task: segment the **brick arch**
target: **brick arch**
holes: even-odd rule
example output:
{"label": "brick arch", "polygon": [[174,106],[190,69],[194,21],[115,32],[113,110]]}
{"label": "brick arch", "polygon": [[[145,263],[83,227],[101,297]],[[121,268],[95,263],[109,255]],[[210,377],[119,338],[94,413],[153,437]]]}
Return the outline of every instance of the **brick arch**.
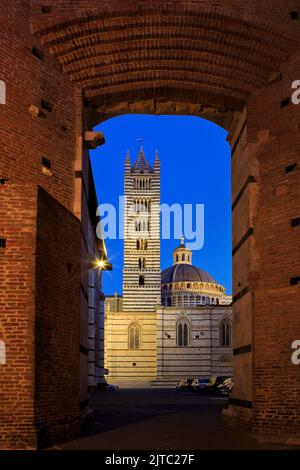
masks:
{"label": "brick arch", "polygon": [[[297,229],[291,228],[291,221],[299,216],[299,108],[287,105],[291,84],[300,69],[299,46],[300,42],[299,11],[291,15],[291,3],[283,0],[268,0],[214,0],[212,9],[210,0],[171,1],[63,0],[24,0],[16,6],[14,0],[2,1],[0,34],[3,41],[0,79],[6,83],[6,102],[1,104],[1,121],[4,131],[0,133],[1,155],[1,205],[8,216],[0,219],[1,235],[8,242],[3,254],[2,274],[13,282],[0,284],[6,289],[0,300],[7,314],[4,336],[6,344],[13,344],[17,335],[28,355],[8,360],[3,372],[8,391],[0,411],[6,418],[17,405],[19,412],[7,425],[0,447],[37,447],[38,441],[37,428],[48,430],[51,444],[64,437],[74,438],[79,428],[77,394],[79,367],[75,355],[78,349],[80,298],[75,286],[81,284],[79,267],[75,269],[76,282],[67,277],[60,261],[66,250],[57,251],[57,280],[74,298],[61,309],[51,309],[54,329],[68,318],[70,328],[61,329],[72,342],[75,354],[67,354],[73,382],[60,383],[60,394],[55,383],[56,403],[34,402],[34,369],[43,369],[37,380],[43,379],[44,390],[49,392],[49,382],[43,374],[52,373],[34,356],[35,322],[37,312],[50,320],[50,314],[36,308],[35,292],[44,300],[55,291],[55,276],[42,270],[43,257],[38,265],[43,284],[36,274],[34,253],[37,225],[46,226],[55,241],[57,215],[70,240],[66,247],[75,266],[80,256],[79,220],[83,212],[76,190],[87,171],[88,159],[82,143],[91,143],[83,133],[106,117],[128,112],[204,115],[230,130],[229,137],[232,148],[233,256],[233,316],[238,320],[234,324],[234,355],[235,385],[228,413],[237,421],[256,433],[267,433],[300,437],[299,370],[291,362],[291,344],[300,334],[298,290],[300,258]],[[29,382],[28,393],[14,394],[15,383],[19,376],[17,358],[23,361],[21,380]],[[42,158],[52,158],[53,179],[40,171]],[[45,360],[50,358],[62,357],[60,349],[44,350]],[[19,283],[27,288],[16,297],[16,271]],[[50,237],[39,247],[40,253],[48,253]],[[82,120],[82,94],[84,99],[87,130]],[[57,334],[59,347],[64,348],[67,343],[64,337]],[[16,220],[27,228],[15,233]],[[287,405],[295,413],[287,423]],[[17,267],[10,259],[10,252],[19,259]],[[44,217],[51,207],[52,224]],[[62,416],[71,423],[67,432]],[[71,339],[70,330],[75,324],[76,330]],[[37,184],[44,189],[37,195]],[[37,210],[37,200],[44,211]],[[61,378],[61,366],[56,375]],[[47,190],[54,200],[46,197]]]}
{"label": "brick arch", "polygon": [[[265,417],[266,407],[273,415],[276,398],[267,386],[272,363],[266,351],[276,351],[283,376],[287,369],[295,391],[299,390],[288,353],[280,354],[280,349],[288,352],[288,345],[294,337],[294,329],[289,327],[281,342],[274,343],[274,326],[280,310],[293,323],[297,314],[297,306],[288,309],[283,302],[279,308],[271,308],[270,303],[275,294],[273,286],[289,290],[288,280],[293,275],[286,266],[285,278],[271,267],[276,263],[269,251],[268,238],[270,218],[258,215],[257,206],[264,207],[264,214],[274,214],[282,222],[280,229],[290,241],[287,225],[282,223],[289,208],[288,200],[275,210],[269,198],[279,180],[282,185],[278,190],[280,195],[288,194],[281,167],[294,162],[293,137],[297,124],[296,110],[290,108],[282,112],[287,124],[281,125],[280,102],[290,94],[290,85],[300,64],[293,57],[300,45],[300,31],[285,0],[273,0],[271,9],[269,1],[253,0],[244,3],[239,0],[216,1],[213,8],[209,0],[179,1],[133,2],[78,0],[69,2],[57,0],[48,14],[41,13],[39,1],[33,2],[32,27],[36,39],[57,61],[72,83],[81,88],[84,99],[86,124],[90,128],[108,117],[126,113],[177,114],[192,114],[208,118],[229,130],[229,139],[232,148],[233,250],[233,312],[239,320],[235,325],[234,350],[235,388],[228,413],[236,420],[259,432],[285,432],[286,428],[284,413],[277,411],[277,423]],[[287,244],[283,244],[284,260],[293,259]],[[273,150],[280,147],[281,155],[274,161]],[[286,133],[290,141],[282,143],[281,136]],[[281,395],[288,397],[290,392],[286,389]],[[268,379],[262,385],[261,380],[262,375]],[[274,237],[273,253],[277,249]]]}
{"label": "brick arch", "polygon": [[59,63],[69,79],[83,90],[86,105],[91,109],[89,114],[104,113],[117,114],[127,112],[188,114],[221,116],[234,111],[241,111],[248,97],[256,90],[267,85],[269,80],[300,42],[300,34],[292,35],[293,25],[291,30],[283,27],[282,15],[288,21],[288,9],[281,15],[271,17],[264,14],[268,9],[256,1],[254,8],[242,7],[238,1],[228,1],[225,6],[212,7],[209,1],[179,2],[117,2],[84,2],[76,0],[69,9],[66,2],[54,2],[49,13],[42,13],[39,1],[33,2],[32,29],[37,39]]}

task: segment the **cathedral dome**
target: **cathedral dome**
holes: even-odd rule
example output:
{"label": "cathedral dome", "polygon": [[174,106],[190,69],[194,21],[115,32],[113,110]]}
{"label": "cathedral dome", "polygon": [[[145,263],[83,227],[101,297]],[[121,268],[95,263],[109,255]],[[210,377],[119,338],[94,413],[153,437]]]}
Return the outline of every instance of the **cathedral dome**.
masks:
{"label": "cathedral dome", "polygon": [[162,284],[168,283],[183,282],[187,281],[196,282],[203,282],[207,283],[216,284],[216,282],[210,274],[203,270],[197,267],[190,264],[184,263],[176,264],[162,271],[162,275],[161,280]]}
{"label": "cathedral dome", "polygon": [[195,307],[211,305],[217,305],[224,301],[225,292],[225,288],[217,283],[213,277],[207,272],[197,267],[192,264],[192,250],[187,247],[184,242],[184,236],[182,236],[180,245],[173,252],[173,265],[162,271],[161,276],[161,300],[162,306],[167,307],[175,306],[178,307]]}

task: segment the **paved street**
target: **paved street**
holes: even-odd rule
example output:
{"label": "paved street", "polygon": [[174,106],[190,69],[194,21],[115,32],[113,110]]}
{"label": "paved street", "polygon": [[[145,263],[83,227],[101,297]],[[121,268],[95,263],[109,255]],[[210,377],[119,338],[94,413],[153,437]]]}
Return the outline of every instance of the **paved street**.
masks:
{"label": "paved street", "polygon": [[56,449],[85,450],[129,450],[133,449],[144,450],[194,450],[235,449],[281,449],[283,446],[258,443],[246,433],[234,429],[223,422],[221,418],[221,411],[228,401],[223,398],[204,397],[195,393],[177,393],[173,390],[150,389],[140,390],[129,389],[131,390],[120,390],[116,392],[98,393],[93,398],[95,413],[93,421],[85,431],[83,438],[54,447]]}

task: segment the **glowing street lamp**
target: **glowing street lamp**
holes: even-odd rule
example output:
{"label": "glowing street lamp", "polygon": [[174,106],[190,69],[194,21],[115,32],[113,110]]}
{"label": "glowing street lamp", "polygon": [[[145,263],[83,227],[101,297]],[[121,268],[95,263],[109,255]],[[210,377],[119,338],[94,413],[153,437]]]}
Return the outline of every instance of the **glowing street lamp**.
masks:
{"label": "glowing street lamp", "polygon": [[105,260],[101,259],[97,259],[92,261],[90,266],[92,270],[93,269],[97,268],[102,271],[111,271],[112,269],[112,264]]}

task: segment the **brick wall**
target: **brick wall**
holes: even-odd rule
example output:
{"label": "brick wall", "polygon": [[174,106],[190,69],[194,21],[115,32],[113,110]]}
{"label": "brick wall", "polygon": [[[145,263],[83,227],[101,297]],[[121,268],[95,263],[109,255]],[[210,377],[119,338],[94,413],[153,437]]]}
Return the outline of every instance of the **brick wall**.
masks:
{"label": "brick wall", "polygon": [[80,318],[79,314],[80,298],[80,221],[72,214],[40,188],[38,195],[37,228],[36,286],[35,349],[35,413],[39,447],[73,438],[79,434],[79,403],[80,363],[79,358]]}
{"label": "brick wall", "polygon": [[[299,226],[292,227],[291,220],[300,216],[300,107],[292,104],[282,108],[282,101],[291,95],[291,82],[299,77],[300,61],[299,56],[290,60],[282,69],[282,80],[263,90],[249,105],[249,118],[256,122],[259,132],[263,131],[265,136],[257,150],[257,158],[259,162],[259,197],[257,202],[258,208],[254,222],[254,234],[256,246],[257,267],[250,277],[255,292],[254,297],[254,309],[255,315],[253,335],[254,343],[253,393],[255,402],[254,417],[254,430],[264,433],[295,435],[300,436],[300,370],[291,361],[291,345],[294,340],[300,338],[300,318],[299,314],[300,296],[300,283],[292,287],[291,279],[300,275]],[[294,171],[287,173],[285,168],[294,163],[298,164]],[[254,138],[250,133],[249,138]]]}
{"label": "brick wall", "polygon": [[[12,182],[29,182],[38,184],[44,188],[64,205],[71,209],[73,201],[73,163],[75,156],[75,139],[76,123],[74,87],[61,72],[56,62],[44,51],[31,34],[29,23],[30,1],[26,0],[19,2],[9,0],[1,3],[0,26],[0,80],[4,80],[6,87],[6,105],[0,105],[0,146],[1,150],[0,167],[0,178],[5,178]],[[42,172],[42,158],[50,159],[52,176],[48,176]],[[43,53],[43,59],[39,59],[32,52],[33,46]],[[29,112],[30,106],[35,106],[40,112],[39,116],[34,117],[34,111]],[[51,111],[41,106],[42,99],[50,105]]]}
{"label": "brick wall", "polygon": [[80,294],[80,221],[41,188],[30,184],[14,185],[7,184],[0,187],[0,238],[6,241],[6,246],[0,249],[0,309],[1,315],[0,340],[4,341],[6,348],[6,364],[0,364],[0,419],[1,423],[0,448],[33,448],[73,437],[79,433],[79,316]]}
{"label": "brick wall", "polygon": [[[75,157],[81,158],[82,144],[81,94],[61,71],[60,67],[32,36],[29,23],[30,1],[17,2],[10,0],[1,3],[0,24],[0,80],[5,83],[5,104],[0,104],[0,181],[6,180],[6,185],[0,185],[1,203],[0,238],[7,238],[7,247],[1,250],[0,285],[1,290],[0,311],[0,340],[5,340],[7,365],[1,365],[1,426],[0,447],[22,448],[35,447],[57,439],[71,437],[78,427],[79,391],[79,331],[80,305],[77,301],[80,290],[80,282],[74,282],[80,260],[80,246],[78,242],[79,224],[64,207],[73,211],[76,186],[74,182]],[[36,266],[36,230],[39,238],[38,261]],[[45,189],[48,195],[39,191],[39,203],[37,185]],[[43,159],[50,163],[50,169],[43,168]],[[35,292],[38,307],[35,311]],[[82,315],[87,317],[87,307]]]}
{"label": "brick wall", "polygon": [[[233,155],[233,248],[238,247],[233,257],[233,295],[235,367],[234,371],[235,381],[232,410],[235,417],[239,422],[249,422],[254,433],[280,435],[281,439],[295,436],[300,438],[300,381],[299,368],[291,363],[291,343],[300,337],[299,305],[300,301],[300,283],[291,286],[291,279],[300,275],[299,226],[292,227],[291,220],[300,216],[300,133],[300,107],[292,104],[282,105],[283,100],[291,96],[291,82],[299,77],[300,59],[294,56],[282,69],[282,78],[248,101],[246,123]],[[292,171],[287,172],[286,167],[296,164]]]}
{"label": "brick wall", "polygon": [[35,257],[36,243],[36,228],[37,186],[24,184],[22,185],[0,185],[0,238],[6,240],[6,248],[0,248],[0,340],[4,341],[6,348],[6,364],[0,364],[0,421],[1,425],[0,440],[0,449],[7,448],[34,448],[36,444],[36,438],[33,424],[34,418],[34,371],[35,349],[34,341],[35,315],[35,275],[36,261]]}

